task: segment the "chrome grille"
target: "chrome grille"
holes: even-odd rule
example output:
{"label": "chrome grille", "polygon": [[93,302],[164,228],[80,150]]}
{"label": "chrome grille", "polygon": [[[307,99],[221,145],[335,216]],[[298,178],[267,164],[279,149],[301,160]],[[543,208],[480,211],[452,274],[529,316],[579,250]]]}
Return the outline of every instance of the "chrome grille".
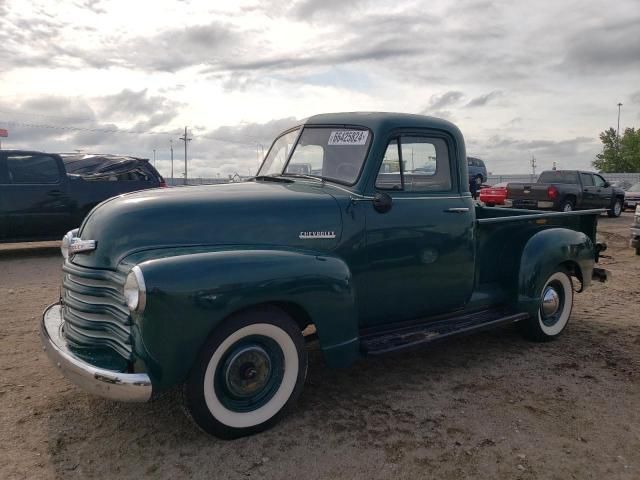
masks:
{"label": "chrome grille", "polygon": [[80,267],[67,261],[63,267],[64,275],[62,292],[63,314],[64,322],[63,333],[70,346],[80,349],[103,347],[110,348],[126,360],[132,360],[131,319],[122,293],[122,289],[125,279],[122,275],[115,272]]}

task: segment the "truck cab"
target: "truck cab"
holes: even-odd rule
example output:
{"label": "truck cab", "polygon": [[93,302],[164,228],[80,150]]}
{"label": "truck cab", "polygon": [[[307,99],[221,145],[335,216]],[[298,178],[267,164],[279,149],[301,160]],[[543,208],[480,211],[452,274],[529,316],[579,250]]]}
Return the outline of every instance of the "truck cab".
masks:
{"label": "truck cab", "polygon": [[598,210],[563,213],[487,208],[475,204],[469,191],[467,161],[462,133],[451,122],[418,115],[364,112],[316,115],[276,137],[256,177],[244,183],[147,191],[124,195],[99,204],[76,230],[70,231],[63,240],[64,272],[61,302],[45,310],[40,333],[46,351],[67,377],[90,392],[115,400],[146,401],[177,385],[183,389],[186,408],[199,427],[216,436],[229,439],[258,432],[274,425],[295,401],[303,388],[308,362],[306,343],[317,340],[328,367],[347,367],[359,358],[422,347],[454,336],[514,323],[533,341],[550,341],[562,333],[569,320],[575,284],[587,289],[593,278],[606,281],[606,272],[594,266],[601,248],[595,241]]}

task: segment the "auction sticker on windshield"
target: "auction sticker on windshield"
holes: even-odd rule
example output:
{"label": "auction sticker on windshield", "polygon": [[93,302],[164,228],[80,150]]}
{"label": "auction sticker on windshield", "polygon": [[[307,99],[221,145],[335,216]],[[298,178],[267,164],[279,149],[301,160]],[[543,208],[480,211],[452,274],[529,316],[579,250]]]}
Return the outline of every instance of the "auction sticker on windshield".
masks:
{"label": "auction sticker on windshield", "polygon": [[328,141],[328,145],[365,145],[368,137],[368,131],[364,130],[340,130],[336,131],[332,131]]}

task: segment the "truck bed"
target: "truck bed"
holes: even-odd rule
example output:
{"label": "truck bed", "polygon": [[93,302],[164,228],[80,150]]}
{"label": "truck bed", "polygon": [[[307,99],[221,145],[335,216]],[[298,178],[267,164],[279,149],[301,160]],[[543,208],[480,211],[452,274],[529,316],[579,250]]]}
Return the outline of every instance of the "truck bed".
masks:
{"label": "truck bed", "polygon": [[524,245],[532,235],[544,229],[556,227],[566,228],[584,233],[596,244],[597,217],[606,210],[600,209],[587,210],[568,212],[546,212],[506,208],[497,208],[476,206],[476,257],[477,261],[476,274],[476,285],[480,286],[490,283],[501,283],[511,272],[518,271],[521,251]]}

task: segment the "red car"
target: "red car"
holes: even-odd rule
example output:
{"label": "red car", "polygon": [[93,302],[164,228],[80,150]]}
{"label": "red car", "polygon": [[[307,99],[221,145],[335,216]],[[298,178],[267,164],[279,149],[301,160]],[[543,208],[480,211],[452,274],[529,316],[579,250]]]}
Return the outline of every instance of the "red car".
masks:
{"label": "red car", "polygon": [[505,200],[507,196],[507,182],[502,182],[504,183],[499,183],[493,186],[482,188],[479,193],[479,199],[487,206],[503,205]]}

